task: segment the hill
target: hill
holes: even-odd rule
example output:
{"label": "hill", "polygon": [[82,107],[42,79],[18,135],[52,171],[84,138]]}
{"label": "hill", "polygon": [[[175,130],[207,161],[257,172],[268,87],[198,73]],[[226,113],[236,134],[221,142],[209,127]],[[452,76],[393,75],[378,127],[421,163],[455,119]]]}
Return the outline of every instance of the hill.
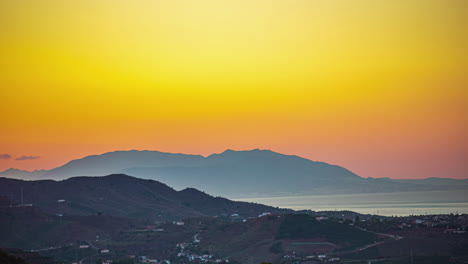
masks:
{"label": "hill", "polygon": [[83,216],[94,215],[106,215],[144,219],[162,220],[177,220],[189,217],[230,215],[235,213],[244,217],[255,216],[264,212],[284,212],[289,211],[257,204],[233,201],[219,197],[214,197],[194,189],[188,189],[177,191],[162,183],[152,180],[145,180],[121,174],[115,174],[103,177],[76,177],[61,181],[48,180],[28,181],[0,178],[0,194],[17,203],[32,204],[47,213],[57,215],[79,215]]}
{"label": "hill", "polygon": [[264,261],[275,263],[284,263],[283,255],[296,254],[304,256],[327,253],[372,243],[379,238],[375,234],[335,221],[317,221],[314,216],[299,214],[284,214],[282,215],[271,215],[249,220],[247,223],[217,224],[211,224],[199,234],[200,242],[198,246],[202,251],[207,250],[221,256],[226,256],[241,263],[252,264]]}

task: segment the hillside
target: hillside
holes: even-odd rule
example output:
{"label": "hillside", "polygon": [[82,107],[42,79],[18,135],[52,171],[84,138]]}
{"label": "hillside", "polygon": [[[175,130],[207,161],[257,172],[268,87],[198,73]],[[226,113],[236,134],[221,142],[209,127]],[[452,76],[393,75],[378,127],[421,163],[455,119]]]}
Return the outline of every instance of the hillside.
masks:
{"label": "hillside", "polygon": [[34,249],[41,249],[74,243],[78,240],[94,240],[97,234],[106,234],[107,237],[121,230],[129,229],[140,221],[110,216],[100,216],[96,215],[90,216],[60,216],[48,214],[36,207],[4,207],[0,209],[0,234],[2,238],[0,241],[0,247],[11,248]]}
{"label": "hillside", "polygon": [[199,249],[206,250],[222,256],[227,256],[241,263],[250,264],[265,262],[280,263],[282,256],[293,253],[303,255],[322,254],[372,243],[379,238],[375,234],[358,229],[349,225],[332,221],[317,221],[314,216],[298,214],[285,214],[281,215],[272,215],[250,220],[246,223],[222,224],[212,224],[200,233],[200,240]]}
{"label": "hillside", "polygon": [[73,215],[110,215],[120,217],[140,218],[159,220],[175,220],[190,217],[228,215],[236,213],[244,217],[255,216],[264,212],[284,212],[289,211],[252,203],[236,202],[220,197],[214,197],[194,189],[177,191],[162,183],[152,180],[144,180],[120,174],[116,174],[103,177],[76,177],[61,181],[46,180],[34,181],[28,181],[0,178],[0,194],[17,203],[21,203],[21,189],[23,193],[23,200],[25,204],[32,204],[50,214]]}

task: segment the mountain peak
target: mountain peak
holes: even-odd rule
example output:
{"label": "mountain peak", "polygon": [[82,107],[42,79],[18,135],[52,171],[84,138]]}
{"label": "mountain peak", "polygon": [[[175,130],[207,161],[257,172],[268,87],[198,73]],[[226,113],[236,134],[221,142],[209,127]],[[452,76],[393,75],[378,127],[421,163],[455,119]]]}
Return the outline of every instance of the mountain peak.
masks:
{"label": "mountain peak", "polygon": [[6,170],[1,172],[0,171],[0,176],[11,178],[28,179],[36,179],[43,176],[43,175],[47,173],[47,170],[37,170],[31,171],[23,170],[15,168],[10,168]]}
{"label": "mountain peak", "polygon": [[23,170],[15,168],[8,168],[10,169],[6,169],[5,171],[0,172],[0,174],[6,173],[10,173],[25,172],[30,172],[32,171]]}
{"label": "mountain peak", "polygon": [[221,153],[217,154],[213,154],[209,156],[222,155],[233,155],[252,154],[280,154],[278,153],[267,149],[263,149],[255,148],[257,149],[245,150],[237,150],[227,149]]}

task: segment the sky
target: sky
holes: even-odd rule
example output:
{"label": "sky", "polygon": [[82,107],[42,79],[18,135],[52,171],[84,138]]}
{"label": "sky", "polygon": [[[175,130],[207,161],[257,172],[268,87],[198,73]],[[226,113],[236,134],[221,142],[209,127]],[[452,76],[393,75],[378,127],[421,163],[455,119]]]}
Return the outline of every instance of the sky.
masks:
{"label": "sky", "polygon": [[468,1],[462,0],[267,0],[151,0],[88,0],[72,1],[50,0],[4,0],[0,5],[0,171],[11,167],[30,170],[54,168],[76,158],[117,150],[144,149],[206,155],[230,149],[240,150],[262,148],[343,166],[364,177],[418,178],[435,177],[468,178],[468,33]]}

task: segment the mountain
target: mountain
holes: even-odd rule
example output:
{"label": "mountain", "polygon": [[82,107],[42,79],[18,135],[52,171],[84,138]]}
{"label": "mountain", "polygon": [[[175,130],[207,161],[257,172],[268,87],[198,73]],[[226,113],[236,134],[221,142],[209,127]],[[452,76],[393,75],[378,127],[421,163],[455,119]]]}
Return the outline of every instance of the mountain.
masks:
{"label": "mountain", "polygon": [[342,167],[321,162],[314,161],[292,155],[286,155],[267,150],[256,150],[242,151],[227,150],[222,153],[207,156],[166,153],[155,151],[118,151],[95,155],[72,161],[62,166],[51,170],[42,175],[42,179],[64,179],[77,176],[96,176],[117,173],[121,173],[147,179],[161,181],[178,190],[191,187],[216,195],[232,198],[237,198],[323,194],[368,193],[464,189],[468,188],[468,184],[459,184],[459,180],[444,181],[430,180],[395,180],[387,178],[363,178]]}
{"label": "mountain", "polygon": [[86,216],[93,215],[102,215],[131,218],[160,220],[178,220],[189,217],[210,216],[228,216],[232,214],[238,214],[243,217],[256,216],[264,212],[286,212],[290,211],[252,203],[238,202],[219,197],[214,197],[193,188],[177,191],[158,181],[140,179],[121,174],[116,174],[103,177],[75,177],[61,181],[48,180],[28,181],[0,178],[0,195],[5,197],[17,204],[32,204],[48,214],[65,216],[72,215]]}
{"label": "mountain", "polygon": [[345,168],[321,162],[316,162],[293,155],[285,155],[267,150],[239,151],[227,150],[220,154],[214,154],[207,157],[192,155],[165,153],[154,151],[119,151],[86,157],[82,159],[72,161],[45,174],[44,178],[61,179],[81,175],[91,176],[112,173],[121,173],[164,182],[177,189],[192,187],[217,195],[232,197],[273,195],[291,195],[305,193],[323,192],[328,193],[330,189],[345,189],[357,184],[364,184],[365,180]]}
{"label": "mountain", "polygon": [[461,179],[441,178],[427,178],[425,179],[401,179],[395,180],[393,181],[404,183],[408,183],[415,184],[413,183],[421,184],[425,184],[437,186],[468,186],[468,179]]}
{"label": "mountain", "polygon": [[46,170],[39,170],[29,171],[12,168],[11,168],[1,172],[0,173],[0,177],[4,177],[16,179],[20,179],[33,180],[42,178],[48,171]]}
{"label": "mountain", "polygon": [[184,166],[195,166],[204,160],[204,157],[199,155],[190,155],[182,154],[166,153],[155,151],[141,151],[134,150],[130,151],[118,151],[106,153],[99,155],[92,155],[81,159],[73,160],[62,166],[53,169],[47,172],[44,176],[44,178],[53,179],[63,179],[76,176],[97,176],[108,175],[113,173],[117,173],[124,169],[134,167],[152,167],[156,168],[161,167]]}

